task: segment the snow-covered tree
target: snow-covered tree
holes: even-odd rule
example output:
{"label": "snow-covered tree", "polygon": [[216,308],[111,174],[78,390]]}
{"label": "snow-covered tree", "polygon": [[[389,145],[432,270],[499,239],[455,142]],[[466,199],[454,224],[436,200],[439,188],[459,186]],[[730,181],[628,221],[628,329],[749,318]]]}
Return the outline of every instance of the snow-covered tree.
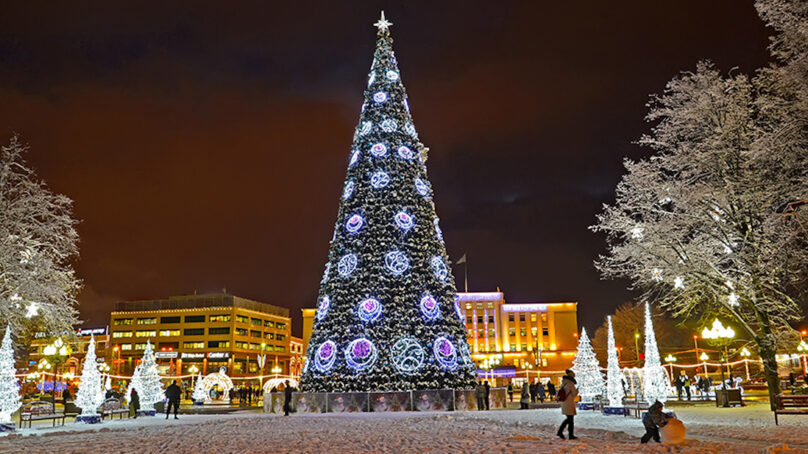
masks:
{"label": "snow-covered tree", "polygon": [[653,404],[657,400],[663,403],[667,400],[670,385],[667,373],[661,364],[659,352],[655,334],[649,305],[646,303],[644,358],[643,377],[643,394],[645,399],[649,404]]}
{"label": "snow-covered tree", "polygon": [[573,363],[572,369],[576,376],[577,383],[579,393],[582,402],[592,402],[595,396],[602,395],[604,388],[604,382],[599,363],[595,354],[593,351],[588,337],[585,328],[582,329],[576,353]]}
{"label": "snow-covered tree", "polygon": [[141,409],[146,411],[154,409],[153,405],[158,402],[164,400],[164,391],[157,368],[157,364],[155,359],[150,341],[147,341],[142,360],[137,369],[138,377],[136,388],[139,394]]}
{"label": "snow-covered tree", "polygon": [[730,321],[757,343],[771,394],[780,392],[775,355],[778,346],[795,335],[789,323],[802,318],[790,285],[805,278],[808,267],[808,236],[806,214],[808,187],[808,50],[806,43],[808,10],[803,2],[784,0],[758,1],[758,10],[776,33],[771,50],[777,62],[752,77],[738,73],[724,78],[711,63],[699,63],[695,72],[682,74],[669,82],[663,95],[653,97],[647,119],[655,123],[653,131],[639,141],[656,152],[652,157],[635,162],[626,160],[627,173],[617,187],[616,204],[605,207],[593,230],[607,234],[608,254],[596,262],[604,276],[629,278],[636,288],[645,290],[647,299],[661,303],[677,317],[708,323],[717,317]]}
{"label": "snow-covered tree", "polygon": [[79,387],[75,399],[75,405],[82,409],[81,415],[90,415],[97,414],[97,410],[104,400],[104,396],[101,373],[98,369],[94,338],[93,335],[89,344],[83,364]]}
{"label": "snow-covered tree", "polygon": [[0,240],[0,319],[19,335],[30,335],[34,330],[53,333],[70,332],[78,321],[75,298],[81,284],[75,274],[70,261],[78,255],[78,235],[75,229],[77,222],[72,215],[72,202],[68,197],[52,193],[25,162],[23,156],[28,149],[13,136],[8,146],[0,147]]}
{"label": "snow-covered tree", "polygon": [[192,394],[192,399],[197,402],[203,402],[209,398],[205,391],[203,383],[203,378],[201,372],[199,372],[198,375],[194,390]]}
{"label": "snow-covered tree", "polygon": [[607,352],[608,356],[607,361],[607,395],[610,407],[617,407],[622,406],[622,400],[624,396],[624,391],[622,383],[623,378],[623,374],[620,368],[619,363],[612,324],[612,316],[607,317],[608,329]]}
{"label": "snow-covered tree", "polygon": [[6,423],[11,422],[11,416],[21,405],[21,400],[19,390],[19,385],[16,373],[13,349],[13,344],[11,338],[11,329],[7,326],[0,349],[0,423]]}

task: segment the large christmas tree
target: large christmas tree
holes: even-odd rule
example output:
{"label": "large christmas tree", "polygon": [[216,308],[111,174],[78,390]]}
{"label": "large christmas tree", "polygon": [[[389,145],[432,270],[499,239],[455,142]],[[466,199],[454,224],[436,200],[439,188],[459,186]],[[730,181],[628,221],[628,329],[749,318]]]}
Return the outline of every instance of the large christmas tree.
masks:
{"label": "large christmas tree", "polygon": [[336,225],[319,294],[317,311],[302,380],[302,391],[355,391],[466,388],[473,385],[475,367],[470,357],[460,310],[455,299],[456,292],[425,166],[426,153],[417,136],[392,45],[388,21],[383,16],[377,23],[377,43],[359,122],[354,137]]}
{"label": "large christmas tree", "polygon": [[583,328],[580,336],[577,350],[572,369],[575,373],[578,384],[578,390],[582,402],[591,403],[595,397],[603,394],[604,386],[604,382],[599,362],[593,350],[586,332],[585,328]]}
{"label": "large christmas tree", "polygon": [[83,364],[82,371],[81,380],[75,400],[75,405],[82,409],[81,415],[93,415],[98,413],[97,408],[103,404],[105,395],[103,391],[101,374],[98,368],[94,338],[92,335]]}
{"label": "large christmas tree", "polygon": [[663,403],[666,401],[669,393],[669,381],[667,373],[661,364],[659,352],[654,332],[650,309],[648,302],[646,302],[645,309],[645,360],[643,370],[643,394],[646,401],[651,404],[658,400]]}

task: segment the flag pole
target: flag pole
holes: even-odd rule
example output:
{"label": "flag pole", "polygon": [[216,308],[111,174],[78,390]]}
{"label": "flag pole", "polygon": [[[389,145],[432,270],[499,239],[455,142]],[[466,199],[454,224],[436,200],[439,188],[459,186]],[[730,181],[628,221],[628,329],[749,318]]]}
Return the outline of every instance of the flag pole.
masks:
{"label": "flag pole", "polygon": [[468,261],[466,257],[466,261],[464,263],[465,292],[468,293]]}

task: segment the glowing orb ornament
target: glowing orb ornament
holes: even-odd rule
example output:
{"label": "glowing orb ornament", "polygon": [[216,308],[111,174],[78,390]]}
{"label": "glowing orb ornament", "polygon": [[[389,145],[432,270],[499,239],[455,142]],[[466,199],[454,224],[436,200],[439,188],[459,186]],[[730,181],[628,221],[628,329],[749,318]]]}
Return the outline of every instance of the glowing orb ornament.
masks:
{"label": "glowing orb ornament", "polygon": [[355,254],[350,253],[341,257],[338,263],[338,271],[341,277],[348,277],[353,273],[357,266],[358,260]]}
{"label": "glowing orb ornament", "polygon": [[412,150],[406,146],[400,146],[397,151],[400,158],[401,158],[405,160],[411,160],[414,156],[414,154]]}
{"label": "glowing orb ornament", "polygon": [[430,263],[434,274],[436,278],[440,281],[444,281],[448,275],[448,269],[442,258],[438,256],[436,256],[431,259]]}
{"label": "glowing orb ornament", "polygon": [[429,321],[434,321],[440,317],[440,309],[438,303],[432,295],[427,293],[420,299],[420,309],[424,317]]}
{"label": "glowing orb ornament", "polygon": [[372,122],[368,121],[365,122],[363,122],[360,132],[361,137],[362,136],[366,135],[371,132],[372,126]]}
{"label": "glowing orb ornament", "polygon": [[346,230],[351,233],[357,233],[361,229],[364,224],[364,221],[361,215],[355,214],[350,217],[346,223]]}
{"label": "glowing orb ornament", "polygon": [[371,175],[371,186],[376,189],[382,188],[388,185],[391,179],[389,175],[385,172],[381,170],[378,170]]}
{"label": "glowing orb ornament", "polygon": [[356,164],[358,161],[360,154],[359,150],[354,150],[351,155],[350,159],[349,166],[350,167]]}
{"label": "glowing orb ornament", "polygon": [[433,346],[433,352],[436,360],[443,369],[454,370],[457,366],[457,353],[455,347],[451,341],[444,336],[440,336],[435,339]]}
{"label": "glowing orb ornament", "polygon": [[328,295],[324,295],[319,304],[316,312],[316,316],[317,320],[321,320],[325,318],[327,314],[331,304]]}
{"label": "glowing orb ornament", "polygon": [[393,70],[388,70],[386,74],[386,78],[391,81],[395,81],[399,79],[399,73]]}
{"label": "glowing orb ornament", "polygon": [[378,157],[382,157],[386,155],[387,151],[387,146],[381,143],[377,143],[373,145],[372,144],[371,151],[370,149],[372,155]]}
{"label": "glowing orb ornament", "polygon": [[357,311],[360,319],[366,323],[372,322],[378,320],[382,313],[382,306],[380,302],[373,298],[367,298],[359,303]]}
{"label": "glowing orb ornament", "polygon": [[386,101],[388,99],[388,95],[384,92],[380,91],[374,94],[373,97],[374,102],[378,103],[382,103]]}
{"label": "glowing orb ornament", "polygon": [[405,253],[397,250],[389,252],[385,255],[385,266],[393,275],[398,276],[405,272],[409,267],[409,260]]}
{"label": "glowing orb ornament", "polygon": [[397,226],[406,232],[410,230],[414,226],[414,222],[413,217],[404,211],[401,211],[395,215],[394,219]]}
{"label": "glowing orb ornament", "polygon": [[390,352],[394,367],[402,374],[409,374],[417,372],[422,366],[426,356],[425,352],[415,339],[404,337],[398,339],[393,345]]}
{"label": "glowing orb ornament", "polygon": [[337,347],[334,341],[328,340],[319,346],[315,354],[315,368],[322,373],[328,373],[334,365],[336,358]]}
{"label": "glowing orb ornament", "polygon": [[429,188],[425,182],[420,178],[416,178],[414,182],[414,185],[416,190],[421,196],[426,197],[428,196],[429,192]]}
{"label": "glowing orb ornament", "polygon": [[396,121],[391,119],[386,119],[388,120],[384,120],[381,124],[381,129],[385,132],[389,133],[394,132],[397,128],[397,123]]}
{"label": "glowing orb ornament", "polygon": [[355,184],[353,180],[349,180],[345,185],[342,196],[343,200],[349,200],[352,195],[354,190]]}
{"label": "glowing orb ornament", "polygon": [[372,366],[375,362],[377,358],[377,350],[373,343],[366,338],[358,338],[349,343],[345,350],[345,359],[348,366],[358,372],[362,371]]}

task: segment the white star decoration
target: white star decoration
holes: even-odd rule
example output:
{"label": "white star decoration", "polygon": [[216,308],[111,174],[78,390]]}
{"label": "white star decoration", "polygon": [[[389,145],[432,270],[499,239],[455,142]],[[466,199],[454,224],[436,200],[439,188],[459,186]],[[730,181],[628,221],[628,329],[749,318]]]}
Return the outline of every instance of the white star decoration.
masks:
{"label": "white star decoration", "polygon": [[393,23],[386,20],[384,13],[384,11],[381,11],[381,16],[379,20],[375,23],[373,25],[377,27],[380,31],[383,30],[387,30]]}
{"label": "white star decoration", "polygon": [[39,304],[35,302],[31,302],[28,307],[27,309],[26,318],[30,318],[34,317],[38,315],[39,305]]}
{"label": "white star decoration", "polygon": [[676,277],[674,280],[674,288],[679,289],[684,289],[684,279],[681,277]]}

